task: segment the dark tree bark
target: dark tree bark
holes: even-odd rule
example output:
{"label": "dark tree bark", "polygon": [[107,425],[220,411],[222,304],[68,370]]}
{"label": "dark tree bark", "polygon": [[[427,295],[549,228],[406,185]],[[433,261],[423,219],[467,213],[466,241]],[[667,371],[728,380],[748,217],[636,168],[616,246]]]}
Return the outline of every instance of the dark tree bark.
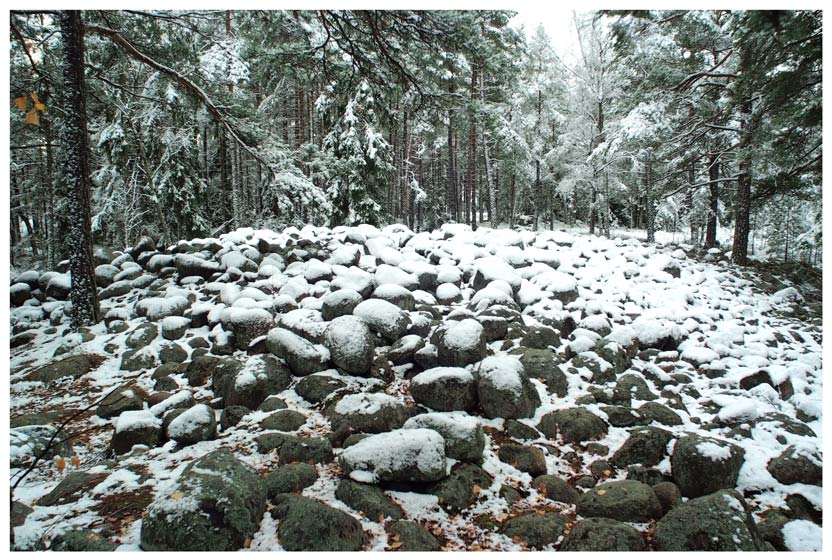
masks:
{"label": "dark tree bark", "polygon": [[[476,213],[477,209],[475,201],[476,183],[476,162],[477,134],[476,115],[472,110],[469,131],[466,180],[466,221],[471,225],[473,229],[477,229],[477,218]],[[471,99],[476,99],[476,86],[478,78],[478,68],[475,63],[472,68],[471,91]]]}
{"label": "dark tree bark", "polygon": [[89,144],[85,98],[84,49],[84,29],[80,10],[67,10],[61,12],[59,17],[63,44],[63,109],[65,113],[64,125],[61,132],[65,155],[62,174],[69,197],[69,238],[72,249],[70,260],[71,283],[70,296],[72,305],[71,320],[73,328],[95,324],[101,319],[94,275],[91,224],[91,184]]}
{"label": "dark tree bark", "polygon": [[732,253],[732,260],[735,264],[742,265],[747,264],[748,256],[748,239],[750,231],[751,183],[751,155],[748,150],[751,134],[751,100],[743,102],[741,109],[741,146],[738,160],[737,193],[735,204],[735,223]]}
{"label": "dark tree bark", "polygon": [[719,192],[719,186],[720,164],[716,155],[711,155],[709,159],[709,207],[706,231],[705,248],[708,249],[717,247],[717,223]]}

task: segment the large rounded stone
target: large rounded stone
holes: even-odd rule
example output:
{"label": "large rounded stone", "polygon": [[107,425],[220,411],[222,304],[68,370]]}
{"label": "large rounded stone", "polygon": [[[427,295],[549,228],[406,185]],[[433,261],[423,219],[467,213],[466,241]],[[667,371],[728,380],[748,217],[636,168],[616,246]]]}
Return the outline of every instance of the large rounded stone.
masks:
{"label": "large rounded stone", "polygon": [[380,522],[387,518],[397,520],[402,518],[403,514],[400,508],[386,496],[382,490],[376,486],[358,483],[348,479],[344,479],[339,482],[335,492],[335,497],[357,511],[362,512],[367,519]]}
{"label": "large rounded stone", "polygon": [[351,314],[357,305],[363,301],[362,296],[354,290],[345,288],[327,293],[321,300],[322,304],[321,310],[321,314],[324,321],[330,321],[338,317]]}
{"label": "large rounded stone", "polygon": [[604,517],[621,521],[638,522],[647,522],[651,520],[660,518],[662,514],[662,507],[651,487],[643,483],[633,480],[623,480],[605,483],[589,490],[580,497],[577,503],[576,513],[584,517]]}
{"label": "large rounded stone", "polygon": [[350,477],[359,482],[398,481],[428,482],[442,480],[446,475],[445,441],[438,432],[428,429],[417,428],[415,429],[401,429],[369,436],[345,449],[340,457],[341,466]]}
{"label": "large rounded stone", "polygon": [[355,432],[374,433],[386,432],[395,429],[400,428],[411,415],[408,408],[392,396],[381,393],[359,393],[344,396],[336,403],[331,412],[330,422],[334,432],[344,429],[349,429]]}
{"label": "large rounded stone", "polygon": [[406,311],[389,302],[379,299],[369,299],[358,304],[353,310],[353,314],[363,319],[372,331],[378,334],[391,343],[396,341],[406,332],[409,320]]}
{"label": "large rounded stone", "polygon": [[138,385],[132,384],[127,384],[110,394],[102,400],[96,410],[96,415],[101,418],[108,419],[118,416],[125,411],[132,411],[141,410],[148,399],[148,395],[146,391]]}
{"label": "large rounded stone", "polygon": [[696,435],[689,435],[677,440],[671,458],[671,470],[674,481],[679,487],[684,497],[697,497],[713,493],[721,489],[734,488],[744,460],[744,449],[728,442]]}
{"label": "large rounded stone", "polygon": [[330,358],[328,349],[315,345],[287,329],[276,328],[269,331],[266,341],[269,351],[281,358],[287,363],[293,374],[300,376],[308,375],[322,371],[326,369]]}
{"label": "large rounded stone", "polygon": [[543,416],[538,426],[539,430],[550,439],[555,439],[560,435],[565,442],[576,443],[603,438],[607,431],[607,424],[598,416],[583,408],[568,408],[552,412]]}
{"label": "large rounded stone", "polygon": [[462,367],[482,360],[486,355],[486,344],[483,327],[479,322],[473,319],[465,319],[448,325],[439,331],[437,344],[439,364],[445,366]]}
{"label": "large rounded stone", "polygon": [[606,518],[588,518],[577,523],[572,529],[561,545],[560,550],[572,552],[633,551],[643,551],[645,547],[644,541],[640,533],[632,527],[622,522]]}
{"label": "large rounded stone", "polygon": [[767,469],[777,481],[783,484],[793,484],[798,483],[814,485],[822,485],[822,460],[820,454],[802,450],[798,450],[795,446],[790,446],[779,456],[768,462]]}
{"label": "large rounded stone", "polygon": [[551,512],[538,513],[534,512],[518,516],[504,523],[500,531],[515,541],[519,541],[531,548],[539,550],[546,546],[555,544],[560,537],[566,527],[568,518],[560,514]]}
{"label": "large rounded stone", "polygon": [[266,475],[264,482],[269,498],[273,498],[280,494],[301,492],[305,488],[313,484],[318,478],[318,474],[314,465],[303,463],[294,463],[280,466]]}
{"label": "large rounded stone", "polygon": [[353,315],[345,315],[332,320],[326,330],[325,337],[325,344],[329,351],[333,364],[352,375],[366,375],[372,367],[375,345],[369,328],[363,320]]}
{"label": "large rounded stone", "polygon": [[565,397],[568,390],[568,384],[566,376],[560,368],[561,361],[558,354],[549,349],[536,349],[530,348],[524,352],[521,358],[521,362],[528,377],[543,381],[549,391],[550,392],[560,397]]}
{"label": "large rounded stone", "polygon": [[198,404],[177,415],[166,428],[166,434],[168,438],[182,445],[188,445],[203,441],[214,439],[217,433],[217,425],[214,410],[204,404]]}
{"label": "large rounded stone", "polygon": [[253,537],[259,526],[266,507],[266,491],[259,476],[226,449],[219,449],[189,464],[180,476],[173,492],[158,497],[148,508],[141,527],[141,545],[144,550],[157,551],[206,550],[230,551],[242,548],[246,540]]}
{"label": "large rounded stone", "polygon": [[636,464],[640,464],[646,467],[654,466],[661,462],[667,454],[667,446],[672,438],[672,434],[664,429],[650,427],[632,430],[626,440],[611,458],[611,463],[617,467],[622,468]]}
{"label": "large rounded stone", "polygon": [[222,321],[223,327],[232,333],[238,349],[243,350],[247,350],[253,341],[258,338],[267,335],[274,323],[273,318],[271,313],[263,309],[230,308],[225,311],[222,316]]}
{"label": "large rounded stone", "polygon": [[540,403],[540,398],[536,389],[526,375],[520,360],[513,356],[503,355],[489,357],[483,360],[477,370],[477,395],[484,415],[490,418],[500,418],[513,419],[533,416]]}
{"label": "large rounded stone", "polygon": [[537,476],[546,474],[546,467],[545,456],[541,450],[535,447],[511,443],[506,443],[501,445],[498,451],[498,456],[501,461],[533,476]]}
{"label": "large rounded stone", "polygon": [[754,521],[746,510],[744,501],[739,493],[733,490],[721,490],[714,493],[691,500],[674,508],[657,524],[653,541],[656,549],[662,551],[752,551],[763,550]]}
{"label": "large rounded stone", "polygon": [[276,497],[277,507],[272,510],[272,516],[279,520],[278,539],[281,546],[288,551],[356,551],[362,548],[367,539],[358,520],[343,512],[312,499],[292,494],[283,494]]}
{"label": "large rounded stone", "polygon": [[414,521],[400,520],[390,525],[388,531],[391,539],[401,546],[396,547],[396,551],[425,551],[427,552],[440,550],[440,542],[429,531]]}
{"label": "large rounded stone", "polygon": [[470,372],[463,368],[453,367],[439,367],[427,370],[417,375],[411,379],[410,392],[414,400],[418,403],[438,411],[450,411],[457,410],[472,411],[477,405],[477,389],[474,377]]}
{"label": "large rounded stone", "polygon": [[445,450],[446,456],[457,460],[475,463],[482,459],[485,443],[485,437],[483,429],[477,418],[461,412],[436,412],[417,415],[407,420],[404,425],[404,429],[421,428],[433,429],[445,439]]}
{"label": "large rounded stone", "polygon": [[580,497],[580,493],[571,486],[563,479],[550,475],[541,475],[533,480],[532,485],[542,494],[546,497],[552,500],[565,503],[572,504],[576,503]]}

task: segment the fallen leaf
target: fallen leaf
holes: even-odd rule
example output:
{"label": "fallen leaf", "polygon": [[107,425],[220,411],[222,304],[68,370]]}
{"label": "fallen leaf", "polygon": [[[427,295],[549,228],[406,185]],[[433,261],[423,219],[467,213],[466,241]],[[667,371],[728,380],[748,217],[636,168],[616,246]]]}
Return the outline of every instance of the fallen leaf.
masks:
{"label": "fallen leaf", "polygon": [[599,489],[601,490],[597,490],[597,495],[601,496],[605,494],[606,492],[606,490],[604,489]]}
{"label": "fallen leaf", "polygon": [[248,548],[250,547],[252,543],[252,539],[250,538],[246,538],[244,542],[244,544],[243,548]]}
{"label": "fallen leaf", "polygon": [[396,542],[389,546],[388,550],[396,550],[400,548],[404,544],[401,542]]}
{"label": "fallen leaf", "polygon": [[476,496],[477,495],[481,492],[481,487],[477,485],[474,485],[472,489],[472,493]]}
{"label": "fallen leaf", "polygon": [[101,540],[101,537],[94,533],[89,533],[86,537],[87,540],[92,541],[97,541]]}
{"label": "fallen leaf", "polygon": [[169,497],[174,500],[180,500],[184,497],[184,493],[180,491],[171,494]]}
{"label": "fallen leaf", "polygon": [[70,463],[74,468],[78,468],[79,467],[81,463],[80,458],[76,455],[71,458]]}
{"label": "fallen leaf", "polygon": [[35,126],[39,126],[39,117],[35,109],[31,109],[25,116],[25,123],[31,124]]}
{"label": "fallen leaf", "polygon": [[59,474],[63,474],[64,471],[66,467],[66,460],[62,457],[58,456],[55,461],[55,465],[59,472]]}
{"label": "fallen leaf", "polygon": [[14,102],[20,111],[24,111],[26,110],[27,102],[27,98],[24,96],[19,97],[15,98]]}

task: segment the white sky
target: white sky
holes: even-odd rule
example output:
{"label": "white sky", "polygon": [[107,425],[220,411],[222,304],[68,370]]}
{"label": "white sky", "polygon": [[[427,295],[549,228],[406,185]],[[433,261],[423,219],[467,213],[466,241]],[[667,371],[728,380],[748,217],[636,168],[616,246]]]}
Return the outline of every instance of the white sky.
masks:
{"label": "white sky", "polygon": [[542,24],[551,41],[558,56],[564,59],[577,45],[577,39],[573,22],[574,8],[568,7],[532,7],[528,5],[524,5],[517,9],[517,15],[511,20],[511,24],[517,28],[523,25],[528,39],[533,35],[538,25]]}

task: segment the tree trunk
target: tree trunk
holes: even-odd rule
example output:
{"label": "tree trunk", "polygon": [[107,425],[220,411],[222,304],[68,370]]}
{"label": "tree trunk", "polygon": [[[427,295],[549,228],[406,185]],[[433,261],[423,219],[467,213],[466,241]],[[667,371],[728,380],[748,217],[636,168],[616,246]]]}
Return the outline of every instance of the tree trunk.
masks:
{"label": "tree trunk", "polygon": [[732,253],[732,259],[735,264],[742,265],[747,264],[748,256],[748,238],[750,230],[751,184],[751,155],[749,151],[751,132],[751,126],[749,122],[751,115],[751,101],[747,100],[742,104],[740,121],[741,137],[738,161],[737,192],[735,204],[735,223]]}
{"label": "tree trunk", "polygon": [[72,248],[70,260],[71,283],[70,296],[72,305],[71,320],[73,329],[98,323],[100,313],[95,281],[91,226],[91,180],[89,158],[89,142],[85,101],[84,51],[84,30],[80,10],[67,10],[60,13],[60,23],[62,40],[63,106],[65,116],[62,137],[65,157],[62,174],[69,194],[69,238]]}
{"label": "tree trunk", "polygon": [[708,249],[717,247],[718,204],[719,200],[719,186],[720,164],[716,155],[711,155],[709,159],[709,208],[706,229],[705,249]]}
{"label": "tree trunk", "polygon": [[[476,115],[472,110],[470,118],[471,120],[469,129],[468,150],[468,156],[466,178],[466,191],[467,195],[466,206],[466,219],[473,229],[477,229],[476,205],[475,201],[476,179],[476,150],[477,146]],[[476,88],[478,72],[478,68],[477,64],[473,64],[472,70],[471,89],[471,99],[473,100],[476,96]]]}

